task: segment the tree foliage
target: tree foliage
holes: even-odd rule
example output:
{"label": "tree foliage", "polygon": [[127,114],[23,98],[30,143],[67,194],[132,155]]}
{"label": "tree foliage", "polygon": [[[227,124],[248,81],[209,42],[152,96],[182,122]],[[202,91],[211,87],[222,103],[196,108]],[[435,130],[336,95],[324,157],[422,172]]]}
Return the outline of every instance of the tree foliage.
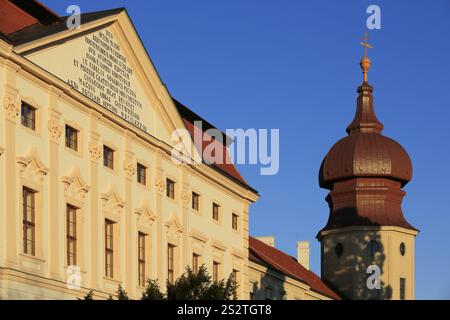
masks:
{"label": "tree foliage", "polygon": [[237,285],[234,281],[232,276],[230,275],[227,281],[223,280],[217,282],[213,282],[205,266],[202,266],[196,274],[191,268],[187,267],[185,273],[173,283],[167,282],[166,285],[166,294],[164,295],[160,290],[159,286],[156,281],[149,281],[146,289],[143,294],[142,299],[145,300],[159,300],[163,299],[170,300],[229,300],[236,299]]}

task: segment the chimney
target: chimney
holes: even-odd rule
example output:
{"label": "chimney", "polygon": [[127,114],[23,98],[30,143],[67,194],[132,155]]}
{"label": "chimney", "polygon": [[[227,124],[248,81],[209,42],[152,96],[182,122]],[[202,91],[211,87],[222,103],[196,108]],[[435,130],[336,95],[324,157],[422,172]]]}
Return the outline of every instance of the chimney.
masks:
{"label": "chimney", "polygon": [[269,246],[274,247],[275,247],[275,237],[273,236],[262,236],[260,237],[256,237],[256,239],[257,239]]}
{"label": "chimney", "polygon": [[297,259],[298,263],[299,263],[308,270],[310,269],[309,260],[310,251],[309,247],[310,245],[308,241],[298,241],[297,244],[297,253],[298,257]]}

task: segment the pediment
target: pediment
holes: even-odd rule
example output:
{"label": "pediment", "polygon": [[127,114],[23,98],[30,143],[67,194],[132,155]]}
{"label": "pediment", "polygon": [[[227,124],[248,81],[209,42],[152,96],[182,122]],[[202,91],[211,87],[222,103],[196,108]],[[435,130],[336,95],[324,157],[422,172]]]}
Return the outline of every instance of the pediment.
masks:
{"label": "pediment", "polygon": [[42,182],[43,178],[48,174],[49,170],[42,162],[36,149],[34,147],[26,156],[17,158],[17,162],[19,169],[20,174],[22,177],[34,182],[38,183]]}
{"label": "pediment", "polygon": [[145,200],[139,208],[135,209],[135,213],[138,215],[137,220],[137,224],[139,228],[145,229],[149,228],[156,219],[156,215],[155,215],[150,207],[148,200]]}
{"label": "pediment", "polygon": [[82,177],[82,176],[78,168],[74,168],[68,176],[62,176],[61,180],[64,186],[64,192],[67,197],[73,198],[79,201],[83,201],[86,193],[88,193],[90,188]]}
{"label": "pediment", "polygon": [[110,213],[116,216],[120,216],[120,214],[125,205],[125,203],[122,199],[115,186],[111,186],[108,192],[100,194],[100,199],[101,197],[103,211],[106,213]]}
{"label": "pediment", "polygon": [[172,133],[177,129],[185,129],[184,124],[165,85],[161,80],[126,11],[121,11],[109,16],[82,24],[80,28],[75,30],[63,29],[51,35],[37,39],[15,47],[14,50],[41,67],[64,81],[74,89],[92,100],[104,108],[106,113],[125,120],[140,133],[145,132],[170,145],[178,145],[182,140],[172,141]]}

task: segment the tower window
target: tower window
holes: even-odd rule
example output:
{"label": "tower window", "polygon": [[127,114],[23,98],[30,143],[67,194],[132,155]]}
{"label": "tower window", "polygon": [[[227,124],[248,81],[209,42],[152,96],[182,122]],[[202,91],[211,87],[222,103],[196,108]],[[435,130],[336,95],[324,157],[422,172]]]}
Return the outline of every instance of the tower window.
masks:
{"label": "tower window", "polygon": [[193,274],[198,274],[199,270],[199,261],[200,255],[194,253],[192,259],[192,271],[195,273]]}
{"label": "tower window", "polygon": [[379,243],[377,241],[373,240],[371,240],[368,245],[369,253],[372,258],[376,256],[375,255],[379,250]]}
{"label": "tower window", "polygon": [[405,300],[406,298],[406,279],[404,278],[400,278],[400,300]]}
{"label": "tower window", "polygon": [[342,255],[344,251],[344,245],[343,247],[342,243],[338,243],[335,248],[335,253],[338,258],[340,258]]}
{"label": "tower window", "polygon": [[406,252],[406,248],[405,243],[402,242],[400,245],[399,250],[400,250],[400,254],[403,256],[404,256]]}

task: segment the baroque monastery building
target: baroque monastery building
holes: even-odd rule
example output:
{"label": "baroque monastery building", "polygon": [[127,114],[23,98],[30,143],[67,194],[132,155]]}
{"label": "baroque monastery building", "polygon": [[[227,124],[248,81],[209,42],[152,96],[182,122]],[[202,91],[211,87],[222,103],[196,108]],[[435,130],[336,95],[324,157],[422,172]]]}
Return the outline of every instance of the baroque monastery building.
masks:
{"label": "baroque monastery building", "polygon": [[[328,224],[317,234],[322,246],[322,278],[309,270],[309,243],[298,242],[298,257],[294,258],[276,249],[272,237],[254,238],[249,236],[250,205],[259,199],[258,193],[240,174],[234,165],[213,163],[202,158],[203,150],[212,145],[228,154],[229,138],[223,134],[224,141],[196,142],[194,137],[199,129],[202,135],[214,126],[171,96],[158,74],[125,8],[82,14],[80,29],[68,29],[66,23],[67,17],[60,17],[38,1],[0,0],[0,299],[77,299],[92,291],[95,299],[107,299],[121,284],[132,299],[139,299],[148,279],[157,279],[162,288],[167,280],[175,281],[189,265],[195,270],[204,264],[216,281],[232,275],[238,282],[238,299],[412,299],[414,282],[414,238],[417,232],[404,218],[401,211],[402,187],[411,179],[412,167],[407,153],[394,141],[381,135],[382,125],[376,118],[373,109],[372,87],[365,80],[359,89],[357,115],[347,130],[350,135],[335,145],[325,159],[320,172],[320,186],[331,191],[327,199],[331,209]],[[367,275],[364,269],[376,260],[382,264],[382,290],[370,291],[365,287]],[[174,145],[181,146],[182,157],[201,161],[173,162],[172,156]],[[192,137],[188,143],[180,137],[173,139],[173,132],[181,129]],[[364,57],[362,64],[366,76],[370,61]],[[73,274],[79,275],[79,286],[73,286]],[[201,120],[202,130],[193,124]]]}

